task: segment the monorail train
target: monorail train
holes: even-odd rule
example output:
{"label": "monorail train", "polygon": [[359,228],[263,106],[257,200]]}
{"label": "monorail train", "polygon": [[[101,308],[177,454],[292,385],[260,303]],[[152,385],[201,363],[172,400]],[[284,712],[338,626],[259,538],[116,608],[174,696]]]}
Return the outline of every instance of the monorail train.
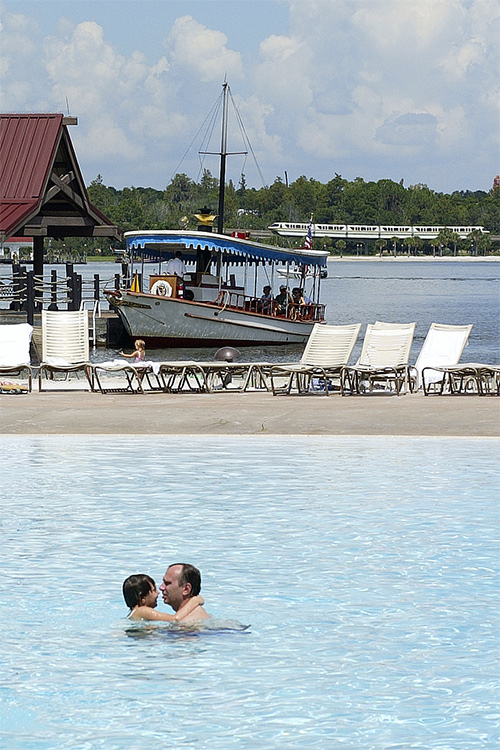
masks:
{"label": "monorail train", "polygon": [[[355,224],[351,225],[339,224],[312,224],[312,237],[327,237],[351,239],[389,239],[393,237],[407,237],[418,236],[424,239],[434,239],[444,228],[459,235],[462,239],[467,237],[473,230],[484,234],[488,232],[481,226],[392,226]],[[280,236],[303,237],[308,233],[309,223],[275,222],[267,228]]]}

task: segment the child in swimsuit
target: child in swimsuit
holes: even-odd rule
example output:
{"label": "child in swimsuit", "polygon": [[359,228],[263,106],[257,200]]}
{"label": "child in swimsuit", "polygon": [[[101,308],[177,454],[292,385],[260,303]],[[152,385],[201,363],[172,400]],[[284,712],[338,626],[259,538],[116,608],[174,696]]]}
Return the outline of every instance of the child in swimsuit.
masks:
{"label": "child in swimsuit", "polygon": [[136,363],[144,361],[146,356],[145,346],[145,342],[141,339],[135,340],[135,350],[130,354],[126,354],[122,351],[120,352],[121,356],[128,358],[134,359]]}
{"label": "child in swimsuit", "polygon": [[155,610],[159,593],[154,580],[149,576],[145,574],[136,574],[128,577],[123,584],[123,595],[126,603],[130,609],[128,617],[133,620],[172,621],[180,621],[192,612],[195,608],[204,604],[204,600],[202,596],[198,595],[188,599],[174,615],[158,612]]}

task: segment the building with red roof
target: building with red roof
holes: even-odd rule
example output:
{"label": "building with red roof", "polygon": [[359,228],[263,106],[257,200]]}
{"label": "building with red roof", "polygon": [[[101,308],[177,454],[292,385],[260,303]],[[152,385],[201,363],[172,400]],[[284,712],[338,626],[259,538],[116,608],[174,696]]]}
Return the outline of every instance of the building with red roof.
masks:
{"label": "building with red roof", "polygon": [[0,244],[14,236],[33,238],[34,256],[34,270],[36,274],[43,274],[43,246],[44,238],[62,239],[66,237],[107,237],[120,240],[119,229],[90,203],[87,192],[68,131],[68,126],[77,124],[76,118],[65,117],[61,114],[0,114]]}

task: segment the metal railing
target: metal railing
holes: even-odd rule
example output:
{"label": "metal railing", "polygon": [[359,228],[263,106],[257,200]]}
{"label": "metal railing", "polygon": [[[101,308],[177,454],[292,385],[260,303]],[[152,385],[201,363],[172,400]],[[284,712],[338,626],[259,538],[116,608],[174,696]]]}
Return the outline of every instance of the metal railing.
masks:
{"label": "metal railing", "polygon": [[318,322],[324,319],[325,305],[313,303],[306,304],[302,304],[289,303],[284,309],[277,304],[275,300],[266,300],[239,292],[222,289],[215,301],[206,303],[222,308],[220,310],[229,309],[234,309],[266,315],[271,317],[286,318],[291,320],[310,321]]}

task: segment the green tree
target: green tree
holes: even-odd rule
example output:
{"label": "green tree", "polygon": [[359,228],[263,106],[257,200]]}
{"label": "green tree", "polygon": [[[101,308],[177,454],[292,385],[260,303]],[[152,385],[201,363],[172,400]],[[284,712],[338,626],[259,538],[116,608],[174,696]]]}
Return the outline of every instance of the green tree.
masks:
{"label": "green tree", "polygon": [[403,186],[388,179],[382,179],[377,182],[374,191],[377,198],[378,216],[377,223],[382,224],[405,224],[407,220],[406,203],[406,192]]}
{"label": "green tree", "polygon": [[396,236],[392,236],[390,239],[391,244],[392,242],[393,253],[394,257],[397,257],[397,247],[399,240],[400,239]]}
{"label": "green tree", "polygon": [[428,242],[431,246],[433,250],[433,257],[435,257],[437,248],[439,251],[439,255],[442,255],[442,245],[441,241],[439,237],[435,237]]}
{"label": "green tree", "polygon": [[407,250],[407,253],[409,257],[411,255],[411,251],[414,247],[414,239],[416,238],[409,236],[411,237],[407,237],[403,238],[402,243]]}
{"label": "green tree", "polygon": [[116,215],[118,223],[122,232],[142,229],[148,226],[147,216],[139,196],[133,188],[131,189],[124,189],[122,198],[118,206]]}
{"label": "green tree", "polygon": [[340,257],[342,258],[347,245],[346,241],[342,239],[336,240],[335,247],[338,249]]}

